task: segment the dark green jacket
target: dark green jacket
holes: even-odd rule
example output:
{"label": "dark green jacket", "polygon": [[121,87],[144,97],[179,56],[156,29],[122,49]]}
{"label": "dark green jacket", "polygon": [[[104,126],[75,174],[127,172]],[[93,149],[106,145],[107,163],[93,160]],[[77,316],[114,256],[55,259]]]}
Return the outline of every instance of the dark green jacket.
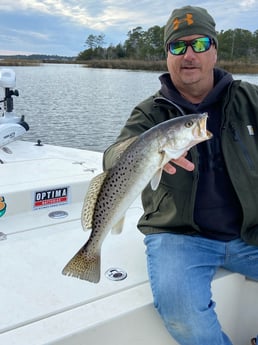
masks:
{"label": "dark green jacket", "polygon": [[[242,207],[243,219],[241,230],[241,238],[248,243],[258,246],[258,86],[242,81],[233,81],[218,101],[222,112],[221,141],[222,150],[229,175]],[[144,213],[138,224],[139,229],[145,234],[161,232],[167,232],[191,234],[199,233],[200,229],[194,222],[193,216],[196,190],[198,181],[198,153],[196,145],[190,150],[188,158],[194,162],[196,169],[192,172],[188,172],[181,168],[177,168],[177,173],[173,175],[168,174],[164,172],[158,189],[154,192],[148,184],[142,194]],[[130,117],[127,121],[118,138],[116,143],[106,150],[103,161],[104,169],[110,168],[115,159],[113,154],[116,144],[128,138],[139,134],[159,123],[181,115],[181,111],[174,105],[167,101],[159,91],[135,107]]]}

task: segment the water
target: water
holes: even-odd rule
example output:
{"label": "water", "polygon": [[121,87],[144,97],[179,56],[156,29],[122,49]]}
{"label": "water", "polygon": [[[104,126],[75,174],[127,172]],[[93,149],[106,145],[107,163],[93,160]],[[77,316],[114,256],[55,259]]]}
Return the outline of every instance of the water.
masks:
{"label": "water", "polygon": [[[42,66],[32,67],[12,67],[16,74],[16,87],[19,91],[20,97],[14,97],[14,109],[18,116],[25,115],[25,120],[30,124],[30,129],[22,139],[35,141],[39,139],[44,143],[92,150],[103,151],[114,141],[135,105],[158,90],[160,86],[158,78],[160,73],[154,72],[85,68],[79,65],[65,65],[47,64]],[[258,84],[258,75],[235,75],[235,79],[242,79]]]}
{"label": "water", "polygon": [[14,109],[18,116],[25,115],[25,119],[31,128],[22,139],[35,141],[39,139],[44,143],[101,151],[105,150],[116,138],[129,115],[134,105],[150,95],[160,87],[158,77],[160,73],[128,71],[124,70],[98,69],[85,68],[79,65],[61,65],[50,64],[37,67],[14,67],[16,75],[16,87],[19,91],[19,97],[14,97]]}

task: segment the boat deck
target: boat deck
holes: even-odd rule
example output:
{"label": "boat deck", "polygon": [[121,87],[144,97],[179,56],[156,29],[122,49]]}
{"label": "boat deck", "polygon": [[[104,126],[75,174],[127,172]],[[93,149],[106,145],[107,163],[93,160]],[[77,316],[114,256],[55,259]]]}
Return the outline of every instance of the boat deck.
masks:
{"label": "boat deck", "polygon": [[[60,274],[62,269],[67,262],[86,241],[90,233],[83,232],[80,221],[82,202],[90,180],[101,171],[101,153],[50,146],[37,146],[28,142],[15,142],[7,146],[8,150],[0,152],[0,158],[4,163],[0,165],[1,173],[0,197],[5,197],[6,211],[0,219],[0,273],[1,277],[0,292],[0,345],[41,345],[45,344],[66,345],[96,344],[115,345],[158,345],[176,345],[168,334],[154,308],[146,270],[143,236],[136,228],[137,221],[143,210],[139,199],[128,209],[124,230],[121,235],[108,235],[102,247],[102,271],[100,284],[94,284]],[[257,311],[258,307],[258,284],[241,276],[220,269],[213,283],[214,298],[217,302],[217,310],[223,326],[231,337],[235,345],[248,345],[250,337],[255,336],[258,331]],[[108,270],[117,268],[127,273],[127,277],[119,281],[110,280],[105,274]]]}

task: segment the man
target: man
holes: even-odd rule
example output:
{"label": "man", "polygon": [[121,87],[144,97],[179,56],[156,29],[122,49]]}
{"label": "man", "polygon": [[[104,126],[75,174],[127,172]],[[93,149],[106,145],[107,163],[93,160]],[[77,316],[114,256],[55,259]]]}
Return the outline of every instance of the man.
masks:
{"label": "man", "polygon": [[173,11],[165,27],[164,35],[168,72],[160,76],[161,88],[158,92],[135,107],[115,143],[104,153],[104,167],[109,169],[114,161],[114,154],[117,143],[141,133],[161,122],[184,114],[208,112],[208,128],[213,134],[213,138],[194,147],[186,155],[165,166],[161,182],[157,190],[153,191],[148,184],[142,194],[144,213],[138,224],[139,229],[146,235],[145,239],[149,276],[154,298],[154,303],[172,337],[181,345],[227,345],[232,344],[229,338],[222,330],[214,309],[215,304],[211,299],[210,284],[219,266],[258,280],[258,142],[256,136],[258,132],[258,87],[241,81],[234,81],[230,74],[215,67],[217,56],[218,42],[213,19],[204,8],[187,6]]}

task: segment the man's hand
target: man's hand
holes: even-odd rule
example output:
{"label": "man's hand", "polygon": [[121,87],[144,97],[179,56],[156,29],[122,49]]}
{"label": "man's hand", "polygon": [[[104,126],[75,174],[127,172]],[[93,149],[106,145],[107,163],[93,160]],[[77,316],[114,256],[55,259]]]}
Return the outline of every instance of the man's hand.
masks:
{"label": "man's hand", "polygon": [[170,174],[175,174],[176,172],[176,167],[171,164],[171,162],[178,166],[182,167],[183,168],[188,171],[193,171],[195,167],[193,163],[185,158],[187,154],[187,152],[185,152],[182,156],[177,159],[173,159],[168,163],[164,166],[164,171],[165,171]]}

